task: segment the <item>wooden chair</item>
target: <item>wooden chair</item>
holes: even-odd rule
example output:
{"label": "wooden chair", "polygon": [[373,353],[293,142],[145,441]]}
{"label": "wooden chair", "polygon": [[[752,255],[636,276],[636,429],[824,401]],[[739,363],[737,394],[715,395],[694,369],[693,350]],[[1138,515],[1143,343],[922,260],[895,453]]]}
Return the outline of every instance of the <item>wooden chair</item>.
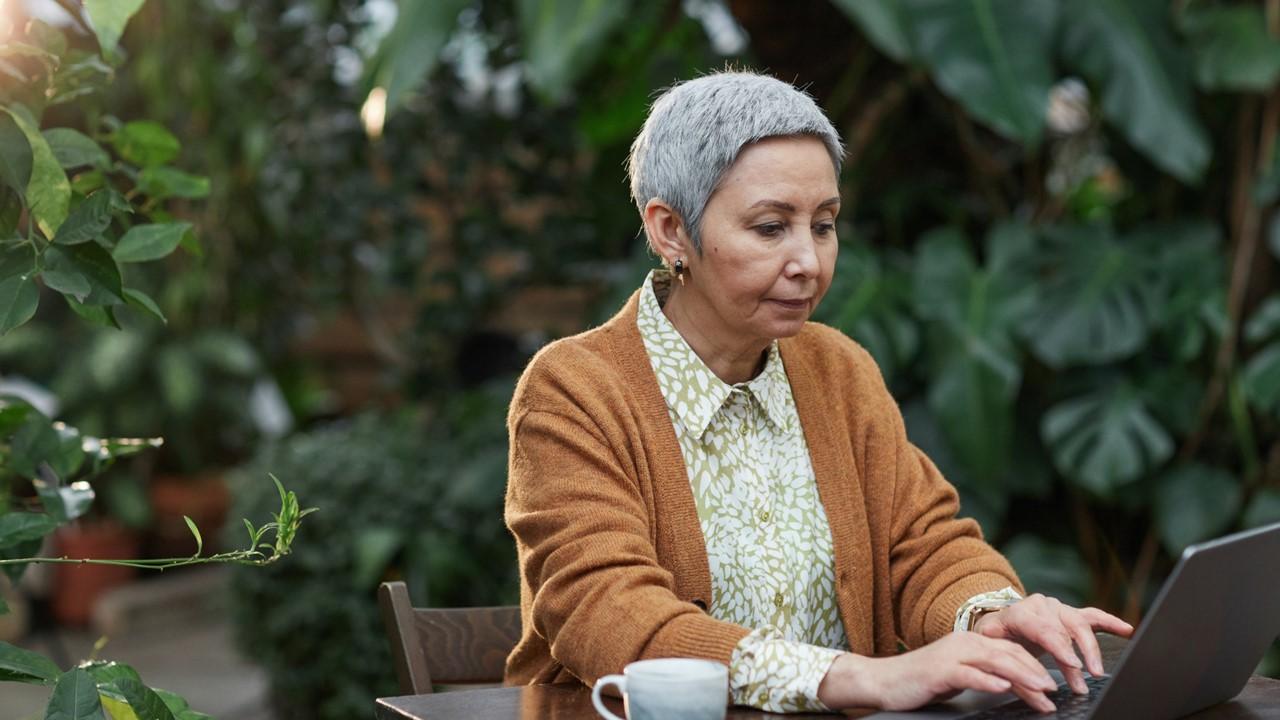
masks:
{"label": "wooden chair", "polygon": [[379,588],[379,602],[401,690],[404,694],[426,694],[432,692],[432,683],[453,684],[500,683],[503,678],[505,660],[518,641],[521,631],[520,611],[516,606],[441,609],[412,607],[405,582],[382,582]]}

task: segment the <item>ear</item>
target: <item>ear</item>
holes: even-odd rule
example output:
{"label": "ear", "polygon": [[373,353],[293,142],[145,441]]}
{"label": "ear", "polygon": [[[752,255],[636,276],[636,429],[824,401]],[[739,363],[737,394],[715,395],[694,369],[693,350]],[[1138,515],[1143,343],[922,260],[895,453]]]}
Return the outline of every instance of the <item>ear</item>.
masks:
{"label": "ear", "polygon": [[659,199],[655,198],[649,200],[644,209],[642,215],[645,229],[651,248],[669,267],[678,258],[688,258],[691,253],[691,245],[683,221],[680,216],[671,206]]}

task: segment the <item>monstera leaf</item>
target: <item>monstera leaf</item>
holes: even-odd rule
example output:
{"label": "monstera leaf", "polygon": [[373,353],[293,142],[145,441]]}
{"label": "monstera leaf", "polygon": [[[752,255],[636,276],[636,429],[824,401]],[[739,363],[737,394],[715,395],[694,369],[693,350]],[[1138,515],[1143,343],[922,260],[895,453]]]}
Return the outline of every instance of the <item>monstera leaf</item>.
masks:
{"label": "monstera leaf", "polygon": [[1090,575],[1087,567],[1074,547],[1054,544],[1029,534],[1023,534],[1014,538],[1002,548],[1002,552],[1014,567],[1028,592],[1040,592],[1072,605],[1081,605],[1088,594],[1090,583]]}
{"label": "monstera leaf", "polygon": [[1164,0],[1077,0],[1071,4],[1071,21],[1063,24],[1062,54],[1067,66],[1080,72],[1100,93],[1103,113],[1150,162],[1185,182],[1198,182],[1208,165],[1211,153],[1210,140],[1194,113],[1190,59],[1177,43],[1169,16],[1169,3]]}
{"label": "monstera leaf", "polygon": [[1131,232],[1125,239],[1144,259],[1153,298],[1151,322],[1154,330],[1159,330],[1180,360],[1189,361],[1199,355],[1211,329],[1206,310],[1221,297],[1225,297],[1227,274],[1225,255],[1222,250],[1220,229],[1212,223],[1200,219],[1143,226]]}
{"label": "monstera leaf", "polygon": [[1042,438],[1049,447],[1056,470],[1074,483],[1098,495],[1108,496],[1118,487],[1135,480],[1167,460],[1173,452],[1173,443],[1167,431],[1151,416],[1137,391],[1126,383],[1104,386],[1087,395],[1062,402],[1049,410],[1041,425]]}
{"label": "monstera leaf", "polygon": [[437,63],[439,54],[455,25],[459,12],[468,4],[463,0],[402,0],[394,27],[382,41],[369,63],[364,81],[366,92],[380,86],[386,90],[386,106],[389,111],[401,104],[408,93],[422,83]]}
{"label": "monstera leaf", "polygon": [[875,359],[883,374],[891,378],[898,369],[908,365],[918,350],[920,340],[918,327],[909,312],[909,278],[887,266],[882,257],[862,243],[842,247],[838,256],[833,282],[813,319],[837,328],[864,346]]}
{"label": "monstera leaf", "polygon": [[1141,255],[1113,238],[1109,230],[1101,226],[1054,227],[1045,234],[1052,248],[1043,255],[1046,265],[1042,269],[1044,288],[1039,307],[1022,326],[1022,333],[1040,359],[1051,367],[1104,364],[1133,355],[1146,343],[1156,297]]}
{"label": "monstera leaf", "polygon": [[1021,0],[837,0],[836,4],[859,26],[879,49],[900,62],[915,61],[925,66],[940,89],[966,109],[974,118],[1007,137],[1034,147],[1042,137],[1050,89],[1053,83],[1052,46],[1057,23],[1058,4],[1050,2],[1025,2]]}
{"label": "monstera leaf", "polygon": [[520,30],[524,45],[528,76],[531,83],[543,96],[554,103],[565,99],[574,82],[592,65],[610,35],[628,16],[631,3],[624,0],[521,0],[517,5]]}
{"label": "monstera leaf", "polygon": [[916,265],[915,288],[916,312],[931,323],[930,334],[931,381],[927,400],[961,462],[977,484],[988,485],[1000,482],[1010,458],[1014,427],[1013,404],[1021,379],[1021,368],[1012,332],[1034,302],[1034,288],[1008,269],[1015,254],[1008,246],[1031,242],[1031,234],[1018,226],[996,227],[988,239],[990,263],[986,269],[977,266],[962,235],[953,230],[934,231],[924,238]]}
{"label": "monstera leaf", "polygon": [[1241,486],[1234,476],[1225,470],[1199,464],[1194,464],[1176,468],[1160,480],[1155,496],[1155,520],[1163,544],[1170,555],[1179,555],[1188,545],[1215,537],[1228,528],[1239,509],[1241,497]]}

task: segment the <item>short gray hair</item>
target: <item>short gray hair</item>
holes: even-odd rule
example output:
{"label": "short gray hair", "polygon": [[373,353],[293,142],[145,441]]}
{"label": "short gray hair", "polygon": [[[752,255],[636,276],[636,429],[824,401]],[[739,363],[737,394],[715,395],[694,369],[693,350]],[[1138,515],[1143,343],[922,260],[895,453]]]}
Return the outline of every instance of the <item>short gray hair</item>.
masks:
{"label": "short gray hair", "polygon": [[632,197],[641,213],[651,199],[658,198],[672,206],[684,222],[696,252],[701,253],[700,223],[708,201],[745,146],[770,137],[808,135],[821,140],[829,152],[837,177],[842,166],[843,149],[839,136],[828,118],[808,94],[779,79],[749,72],[725,71],[672,85],[654,102],[644,126],[633,143],[627,163]]}

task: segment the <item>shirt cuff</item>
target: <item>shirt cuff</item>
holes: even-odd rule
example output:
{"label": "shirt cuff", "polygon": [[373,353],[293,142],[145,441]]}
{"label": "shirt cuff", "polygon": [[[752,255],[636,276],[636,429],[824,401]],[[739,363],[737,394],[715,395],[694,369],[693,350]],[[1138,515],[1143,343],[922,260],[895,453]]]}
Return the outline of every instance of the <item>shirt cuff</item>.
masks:
{"label": "shirt cuff", "polygon": [[818,688],[833,662],[844,651],[788,640],[773,628],[766,627],[754,631],[739,641],[732,654],[730,665],[730,683],[731,697],[734,704],[749,706],[769,712],[824,712],[829,710],[818,698]]}
{"label": "shirt cuff", "polygon": [[997,591],[978,594],[970,598],[957,609],[953,631],[958,632],[971,630],[972,625],[980,611],[993,610],[1007,607],[1023,599],[1021,595],[1010,585]]}

